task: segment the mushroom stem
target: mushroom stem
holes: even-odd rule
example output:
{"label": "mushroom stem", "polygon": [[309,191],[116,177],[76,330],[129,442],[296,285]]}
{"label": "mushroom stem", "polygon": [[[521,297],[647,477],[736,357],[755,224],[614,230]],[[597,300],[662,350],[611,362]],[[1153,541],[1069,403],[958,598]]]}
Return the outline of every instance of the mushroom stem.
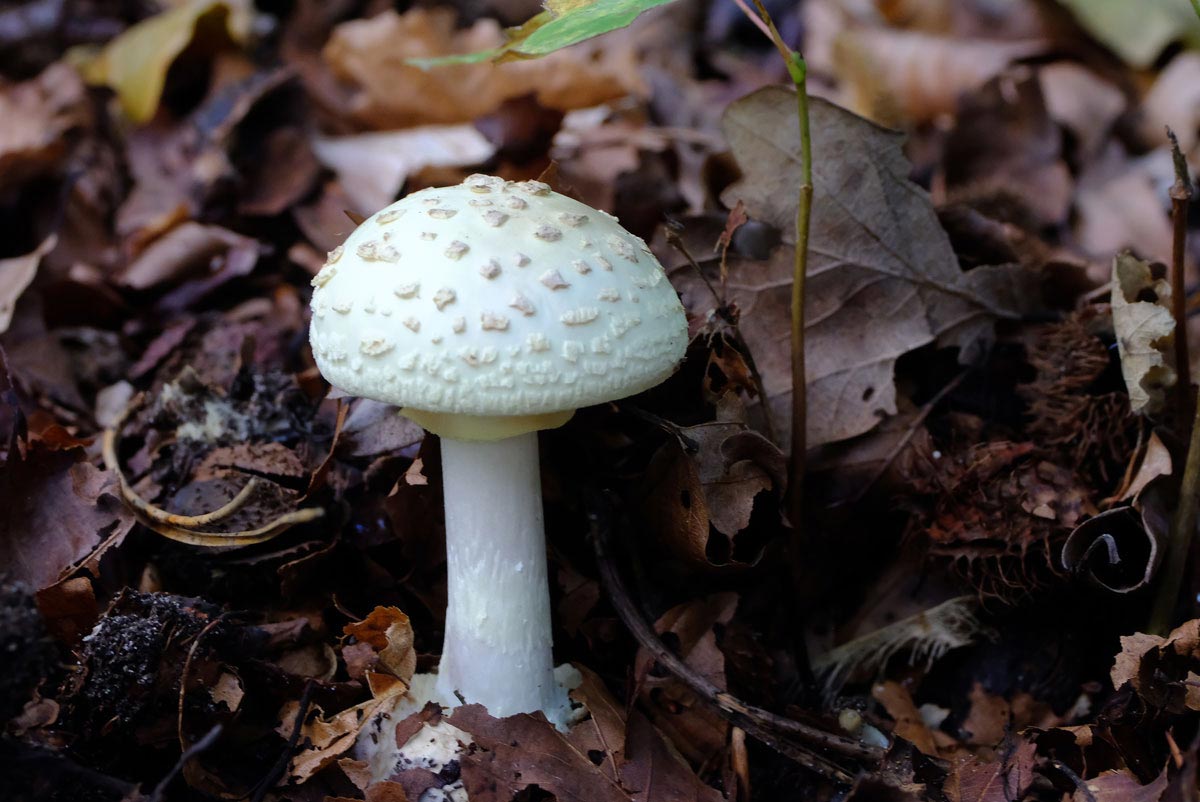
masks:
{"label": "mushroom stem", "polygon": [[453,708],[458,700],[483,704],[494,718],[542,710],[550,722],[565,730],[569,704],[565,690],[554,679],[551,619],[536,431],[490,442],[466,441],[445,437],[441,439],[445,509],[448,576],[448,603],[443,652],[437,677],[436,698]]}

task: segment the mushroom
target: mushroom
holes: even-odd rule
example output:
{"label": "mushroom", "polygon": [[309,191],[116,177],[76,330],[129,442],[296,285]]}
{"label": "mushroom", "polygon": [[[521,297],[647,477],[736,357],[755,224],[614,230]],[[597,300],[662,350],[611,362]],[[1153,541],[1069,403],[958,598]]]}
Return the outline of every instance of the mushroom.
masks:
{"label": "mushroom", "polygon": [[480,702],[495,717],[540,711],[558,728],[566,728],[571,707],[565,689],[555,680],[539,466],[537,431],[563,425],[579,407],[624,398],[660,383],[678,367],[687,343],[685,311],[659,263],[642,240],[623,229],[614,217],[552,191],[545,183],[472,175],[460,185],[418,191],[365,220],[330,257],[313,281],[311,347],[318,367],[328,382],[349,394],[396,404],[404,415],[441,437],[448,568],[448,602],[443,653],[430,697],[441,706]]}

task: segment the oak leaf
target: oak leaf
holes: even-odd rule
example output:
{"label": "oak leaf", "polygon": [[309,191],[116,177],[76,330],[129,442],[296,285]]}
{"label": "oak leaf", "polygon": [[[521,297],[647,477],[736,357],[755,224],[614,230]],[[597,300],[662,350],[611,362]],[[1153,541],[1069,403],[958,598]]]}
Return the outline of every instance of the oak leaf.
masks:
{"label": "oak leaf", "polygon": [[[1011,266],[983,266],[963,273],[926,192],[908,180],[909,164],[901,151],[902,137],[816,97],[811,100],[814,191],[808,270],[806,322],[809,445],[813,447],[864,433],[897,410],[893,371],[897,358],[928,343],[959,347],[961,361],[972,361],[986,346],[997,318],[1015,318],[1038,304],[1031,274]],[[732,261],[729,279],[730,299],[742,309],[742,332],[759,365],[773,418],[785,428],[791,403],[789,334],[792,257],[800,168],[795,94],[780,88],[766,88],[735,102],[726,113],[722,127],[745,176],[721,196],[728,207],[743,201],[750,216],[778,227],[788,246],[777,248],[766,262]]]}

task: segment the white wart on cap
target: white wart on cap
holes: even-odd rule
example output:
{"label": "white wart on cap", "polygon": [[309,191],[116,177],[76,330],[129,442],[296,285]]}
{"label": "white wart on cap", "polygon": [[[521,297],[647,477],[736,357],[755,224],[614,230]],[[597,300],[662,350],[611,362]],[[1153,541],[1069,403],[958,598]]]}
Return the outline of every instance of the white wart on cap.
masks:
{"label": "white wart on cap", "polygon": [[479,416],[540,415],[622,398],[658,384],[677,367],[687,344],[686,319],[677,295],[645,243],[622,228],[613,217],[553,191],[540,181],[513,182],[476,174],[457,186],[424,190],[403,199],[365,220],[330,257],[313,281],[311,344],[318,367],[326,379],[346,392],[417,410]]}

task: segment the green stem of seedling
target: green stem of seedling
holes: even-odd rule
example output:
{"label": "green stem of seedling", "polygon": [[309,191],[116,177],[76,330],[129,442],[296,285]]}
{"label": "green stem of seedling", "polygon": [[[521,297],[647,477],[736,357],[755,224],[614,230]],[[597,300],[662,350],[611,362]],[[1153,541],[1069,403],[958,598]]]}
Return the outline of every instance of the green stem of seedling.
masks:
{"label": "green stem of seedling", "polygon": [[1191,0],[1191,3],[1198,17],[1200,17],[1200,0]]}
{"label": "green stem of seedling", "polygon": [[807,407],[804,331],[805,327],[805,286],[813,190],[811,140],[808,98],[806,89],[807,65],[801,54],[787,47],[761,0],[754,0],[758,14],[766,25],[771,39],[783,59],[796,90],[800,140],[801,181],[795,226],[796,234],[791,301],[791,340],[792,402],[788,512],[793,530],[798,533],[803,525],[805,462],[807,443],[806,431]]}

